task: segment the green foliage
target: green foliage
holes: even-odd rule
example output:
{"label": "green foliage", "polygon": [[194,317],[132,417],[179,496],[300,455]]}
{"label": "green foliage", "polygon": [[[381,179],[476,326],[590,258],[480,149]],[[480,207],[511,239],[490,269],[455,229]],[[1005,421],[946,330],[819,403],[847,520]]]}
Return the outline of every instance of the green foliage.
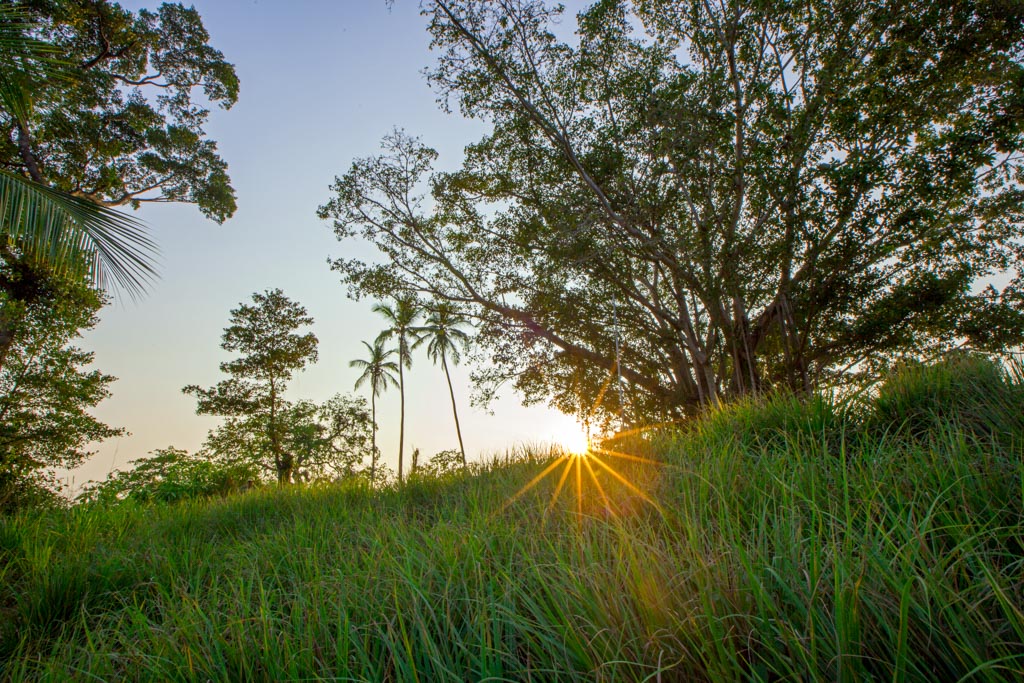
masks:
{"label": "green foliage", "polygon": [[129,499],[140,502],[168,503],[190,498],[220,496],[249,488],[258,476],[252,463],[224,463],[209,459],[202,454],[191,455],[185,450],[170,447],[153,451],[149,457],[130,461],[131,469],[125,471],[115,470],[104,481],[88,483],[77,500],[85,503],[110,504]]}
{"label": "green foliage", "polygon": [[[908,432],[881,433],[838,404],[830,408],[778,399],[777,403],[734,407],[737,428],[726,429],[728,409],[686,431],[649,437],[644,455],[659,464],[605,458],[660,505],[656,510],[610,476],[598,476],[617,513],[611,516],[593,488],[584,489],[581,517],[571,493],[551,506],[555,483],[550,477],[512,502],[513,495],[552,462],[547,454],[481,465],[472,476],[411,478],[407,485],[374,490],[352,481],[330,486],[267,488],[211,501],[187,500],[173,506],[98,506],[0,520],[0,677],[18,680],[70,679],[350,680],[769,681],[789,680],[1018,681],[1023,652],[1024,454],[1018,428],[1015,459],[964,432],[957,422],[926,419],[927,443]],[[805,429],[802,437],[758,439],[740,432],[784,424]],[[833,451],[827,437],[832,415],[847,414],[844,437]],[[703,436],[712,432],[731,437],[714,443]]]}
{"label": "green foliage", "polygon": [[757,452],[760,447],[771,448],[787,444],[808,448],[811,442],[816,442],[815,448],[824,448],[826,452],[836,453],[845,434],[856,428],[855,408],[839,404],[820,395],[804,397],[781,393],[764,397],[741,400],[705,414],[683,425],[681,432],[686,435],[685,444],[688,449],[741,447],[745,450]]}
{"label": "green foliage", "polygon": [[[133,293],[138,292],[153,275],[153,244],[137,222],[115,211],[102,207],[87,199],[55,190],[40,182],[3,168],[0,172],[0,236],[6,239],[5,260],[17,253],[30,263],[44,264],[58,274],[74,280],[89,276],[94,285],[101,287],[110,282]],[[76,65],[59,59],[58,48],[30,36],[36,28],[24,8],[4,4],[0,9],[0,111],[5,111],[14,123],[27,125],[32,109],[32,91],[39,81],[48,79],[74,81]]]}
{"label": "green foliage", "polygon": [[220,370],[230,376],[208,390],[192,384],[184,387],[182,392],[198,397],[197,413],[234,417],[224,428],[262,447],[252,451],[252,457],[258,461],[264,453],[268,455],[279,482],[288,483],[298,471],[297,453],[290,446],[312,422],[315,407],[307,404],[292,405],[284,397],[288,382],[294,372],[317,360],[317,337],[311,332],[299,333],[300,329],[313,323],[305,308],[287,298],[280,289],[253,294],[253,305],[243,304],[231,311],[230,325],[224,331],[221,347],[226,351],[242,353],[241,357],[221,363]]}
{"label": "green foliage", "polygon": [[[1024,342],[1022,173],[1024,72],[1024,11],[1020,2],[902,0],[779,2],[600,1],[578,13],[573,38],[562,39],[563,8],[552,3],[431,0],[422,4],[438,61],[427,75],[444,105],[492,126],[455,172],[433,172],[437,152],[400,130],[384,138],[381,155],[357,160],[333,183],[333,196],[319,209],[341,240],[363,238],[379,248],[380,259],[339,259],[333,264],[354,295],[380,297],[402,290],[463,306],[476,323],[483,369],[475,374],[482,397],[509,381],[529,400],[548,400],[568,414],[593,404],[611,375],[625,379],[623,407],[616,392],[605,392],[600,410],[635,420],[682,418],[733,399],[780,390],[794,393],[881,376],[899,358],[927,358],[964,344],[991,352],[1013,348]],[[976,286],[1008,270],[1015,279],[1001,290]]]}
{"label": "green foliage", "polygon": [[464,470],[464,464],[461,451],[453,449],[447,449],[439,452],[432,456],[426,464],[417,466],[413,472],[420,478],[433,478],[444,477]]}
{"label": "green foliage", "polygon": [[[71,346],[73,340],[97,323],[96,314],[102,304],[101,295],[82,282],[51,278],[46,284],[49,293],[28,306],[22,301],[11,301],[0,288],[0,310],[15,323],[8,329],[14,341],[0,360],[0,511],[6,512],[48,499],[61,487],[52,473],[53,468],[72,468],[82,463],[89,454],[86,448],[90,443],[123,434],[124,430],[111,428],[87,412],[110,394],[106,386],[115,379],[98,371],[84,369],[93,361],[93,354]],[[0,275],[19,285],[18,277],[7,269],[0,269]]]}
{"label": "green foliage", "polygon": [[209,113],[194,93],[198,88],[207,102],[229,109],[237,100],[239,83],[233,66],[213,47],[196,9],[165,2],[156,11],[142,10],[134,13],[109,0],[57,2],[33,0],[18,4],[34,26],[30,37],[50,48],[63,64],[73,65],[71,77],[36,70],[30,84],[28,105],[20,113],[0,108],[0,124],[12,133],[0,147],[2,165],[53,187],[108,206],[163,201],[196,203],[204,214],[220,223],[235,211],[235,197],[226,172],[227,165],[216,153],[216,143],[206,138],[203,128]]}

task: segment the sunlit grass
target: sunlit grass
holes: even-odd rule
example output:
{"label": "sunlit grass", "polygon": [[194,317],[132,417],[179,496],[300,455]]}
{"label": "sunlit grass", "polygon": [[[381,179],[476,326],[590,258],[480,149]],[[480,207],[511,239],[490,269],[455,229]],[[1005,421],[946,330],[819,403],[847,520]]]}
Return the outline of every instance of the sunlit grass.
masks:
{"label": "sunlit grass", "polygon": [[[900,393],[901,407],[847,409],[829,402],[742,404],[716,414],[678,435],[653,433],[596,445],[586,458],[528,451],[470,474],[457,474],[376,492],[355,486],[261,490],[220,500],[145,507],[128,505],[0,520],[0,680],[38,680],[679,681],[1014,681],[1024,673],[1024,457],[1020,413],[1000,412],[998,422],[981,420],[981,398],[971,396],[964,412],[944,405],[926,429],[897,429],[885,416],[912,414],[913,397],[910,387]],[[999,405],[1020,405],[1020,387],[1006,392],[990,383],[986,390]],[[612,467],[635,491],[601,465]]]}

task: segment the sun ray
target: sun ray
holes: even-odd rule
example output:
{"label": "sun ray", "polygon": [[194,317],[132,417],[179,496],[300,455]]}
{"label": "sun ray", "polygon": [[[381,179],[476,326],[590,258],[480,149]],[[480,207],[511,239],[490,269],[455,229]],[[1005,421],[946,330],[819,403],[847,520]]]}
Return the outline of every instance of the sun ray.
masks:
{"label": "sun ray", "polygon": [[597,478],[593,468],[590,462],[590,458],[580,458],[587,469],[604,503],[605,508],[608,512],[612,511],[611,503],[604,489]]}
{"label": "sun ray", "polygon": [[587,417],[588,424],[600,407],[611,382],[615,375],[616,366],[614,364],[607,378],[603,384],[593,405]]}
{"label": "sun ray", "polygon": [[571,458],[565,458],[566,462],[566,466],[561,476],[554,492],[550,503],[545,511],[546,516],[554,507],[560,495],[573,464]]}
{"label": "sun ray", "polygon": [[532,488],[543,479],[563,461],[567,457],[561,456],[553,462],[539,474],[532,479],[504,503],[501,509],[503,511],[516,500]]}
{"label": "sun ray", "polygon": [[659,504],[648,496],[640,489],[630,482],[613,468],[595,455],[593,455],[589,458],[608,471],[609,473],[637,495],[650,504],[663,514],[663,511]]}
{"label": "sun ray", "polygon": [[687,419],[676,419],[672,420],[649,424],[618,432],[608,438],[604,441],[613,441],[630,436],[681,424],[685,423]]}
{"label": "sun ray", "polygon": [[665,463],[652,460],[645,458],[607,449],[600,447],[592,447],[592,452],[646,464],[660,466],[664,466]]}
{"label": "sun ray", "polygon": [[582,471],[580,462],[583,458],[578,455],[575,459],[575,467],[576,471],[575,476],[577,507],[577,513],[579,517],[582,517],[583,510],[582,505]]}

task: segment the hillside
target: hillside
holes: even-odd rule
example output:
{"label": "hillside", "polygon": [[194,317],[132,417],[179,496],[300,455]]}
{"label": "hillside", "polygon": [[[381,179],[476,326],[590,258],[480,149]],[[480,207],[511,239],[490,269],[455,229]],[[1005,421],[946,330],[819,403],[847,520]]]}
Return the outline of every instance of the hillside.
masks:
{"label": "hillside", "polygon": [[[516,497],[550,463],[539,454],[490,464],[468,473],[376,492],[353,486],[267,488],[231,497],[161,506],[88,507],[0,520],[1,676],[11,680],[535,680],[651,681],[732,680],[1015,680],[1024,673],[1024,462],[1024,387],[1020,373],[1007,374],[990,362],[966,357],[896,376],[869,398],[774,399],[737,405],[690,424],[619,440],[606,447],[653,462],[597,454],[637,488],[621,484],[610,471],[583,460],[571,461]],[[558,501],[551,503],[563,471],[567,475]]]}

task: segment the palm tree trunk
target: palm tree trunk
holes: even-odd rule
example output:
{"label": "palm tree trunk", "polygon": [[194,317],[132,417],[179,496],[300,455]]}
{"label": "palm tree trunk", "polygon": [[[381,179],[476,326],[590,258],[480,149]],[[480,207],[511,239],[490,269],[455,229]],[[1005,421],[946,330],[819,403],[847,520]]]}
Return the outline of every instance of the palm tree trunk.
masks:
{"label": "palm tree trunk", "polygon": [[403,481],[403,464],[404,442],[404,383],[403,360],[400,354],[399,361],[400,387],[400,436],[399,453],[398,472],[400,485]]}
{"label": "palm tree trunk", "polygon": [[467,463],[461,432],[453,389],[449,371],[446,361],[446,355],[442,349],[442,366],[445,372],[450,394],[453,412],[463,465],[465,467]]}
{"label": "palm tree trunk", "polygon": [[370,486],[373,487],[375,483],[375,472],[377,460],[376,437],[377,425],[375,415],[375,399],[376,395],[375,391],[371,390],[371,404],[372,416],[371,420],[372,424],[371,441],[372,439],[371,464],[371,471]]}

